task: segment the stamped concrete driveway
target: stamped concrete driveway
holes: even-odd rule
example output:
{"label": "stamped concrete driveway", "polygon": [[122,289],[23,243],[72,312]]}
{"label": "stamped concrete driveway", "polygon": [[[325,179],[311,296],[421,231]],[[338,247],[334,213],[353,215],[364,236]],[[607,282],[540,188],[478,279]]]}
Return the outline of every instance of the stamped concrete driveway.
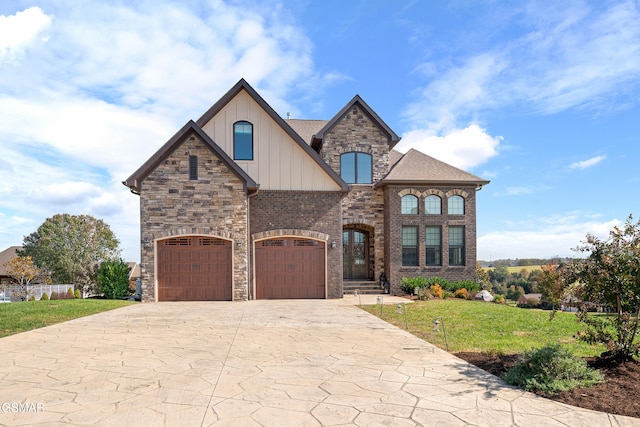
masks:
{"label": "stamped concrete driveway", "polygon": [[508,426],[512,425],[601,426],[640,425],[639,419],[604,414],[567,406],[506,386],[499,379],[355,307],[345,300],[259,301],[229,303],[147,303],[132,306],[0,339],[0,425],[227,426],[406,426],[459,425]]}

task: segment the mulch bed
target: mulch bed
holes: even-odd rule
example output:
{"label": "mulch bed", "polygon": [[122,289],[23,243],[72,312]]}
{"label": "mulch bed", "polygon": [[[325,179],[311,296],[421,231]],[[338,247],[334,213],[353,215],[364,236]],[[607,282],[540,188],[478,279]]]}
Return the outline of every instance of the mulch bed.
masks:
{"label": "mulch bed", "polygon": [[[559,402],[587,409],[615,414],[640,418],[640,362],[633,360],[623,360],[611,358],[585,358],[590,367],[597,369],[605,376],[605,382],[589,388],[578,388],[552,396],[541,393],[539,395]],[[486,371],[498,376],[519,362],[519,355],[505,355],[501,356],[483,353],[467,352],[454,353],[458,357]]]}

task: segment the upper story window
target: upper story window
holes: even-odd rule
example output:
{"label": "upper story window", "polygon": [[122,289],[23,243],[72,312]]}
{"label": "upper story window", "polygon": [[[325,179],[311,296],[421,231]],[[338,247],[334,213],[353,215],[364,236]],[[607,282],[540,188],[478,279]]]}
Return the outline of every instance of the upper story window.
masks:
{"label": "upper story window", "polygon": [[340,155],[340,175],[345,182],[349,184],[372,184],[372,156],[369,154],[357,152],[345,153]]}
{"label": "upper story window", "polygon": [[464,215],[464,198],[460,196],[455,195],[448,198],[448,214],[453,215]]}
{"label": "upper story window", "polygon": [[406,195],[401,198],[401,214],[418,214],[418,197],[411,195]]}
{"label": "upper story window", "polygon": [[244,121],[238,121],[233,126],[233,140],[234,160],[253,160],[253,126],[250,122]]}
{"label": "upper story window", "polygon": [[425,213],[428,215],[441,215],[441,200],[439,196],[434,195],[430,195],[425,198]]}
{"label": "upper story window", "polygon": [[189,179],[192,180],[198,180],[198,157],[195,155],[190,155],[189,158]]}

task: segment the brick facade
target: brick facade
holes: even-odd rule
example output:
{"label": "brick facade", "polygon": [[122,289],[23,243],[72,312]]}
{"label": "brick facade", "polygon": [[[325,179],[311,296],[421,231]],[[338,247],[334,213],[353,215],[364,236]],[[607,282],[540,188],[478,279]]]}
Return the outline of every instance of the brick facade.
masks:
{"label": "brick facade", "polygon": [[[247,242],[248,223],[247,212],[247,196],[243,188],[243,182],[194,135],[191,135],[145,178],[141,185],[140,197],[141,215],[141,264],[142,296],[143,301],[154,301],[156,280],[155,271],[155,244],[156,240],[179,235],[201,235],[214,236],[233,241],[233,273],[234,283],[233,296],[234,300],[242,300],[247,298],[248,269]],[[198,157],[198,180],[189,180],[189,155]]]}
{"label": "brick facade", "polygon": [[[415,186],[411,187],[390,185],[385,188],[385,205],[388,209],[385,221],[389,234],[387,241],[386,254],[387,265],[386,274],[391,285],[392,293],[401,293],[400,284],[403,277],[442,277],[450,281],[465,280],[476,280],[476,192],[475,187],[427,187]],[[465,266],[449,266],[448,237],[447,231],[449,226],[465,226]],[[418,226],[418,267],[402,266],[402,226]],[[426,266],[426,247],[425,230],[427,226],[441,226],[441,266]],[[401,213],[401,197],[406,194],[418,195],[418,214],[410,215]],[[431,194],[438,195],[441,199],[442,215],[426,215],[424,207],[425,197]],[[464,215],[449,215],[447,211],[447,197],[454,195],[464,196]]]}
{"label": "brick facade", "polygon": [[[343,291],[343,230],[363,230],[368,237],[368,280],[377,280],[383,272],[391,284],[393,293],[399,293],[402,277],[441,276],[450,280],[475,279],[476,245],[476,189],[489,182],[412,150],[403,155],[391,149],[400,139],[358,95],[329,121],[310,121],[296,124],[308,130],[308,146],[264,101],[247,83],[241,80],[196,123],[191,121],[124,183],[141,197],[141,275],[144,301],[154,301],[156,297],[156,242],[169,237],[197,235],[219,237],[233,242],[233,300],[253,299],[252,253],[255,241],[281,236],[299,236],[326,242],[327,298],[341,298]],[[255,102],[239,102],[249,110],[241,110],[243,121],[252,114],[265,118],[260,131],[260,122],[254,123],[254,160],[237,163],[232,160],[231,120],[225,114],[239,114],[236,108],[223,109],[242,92]],[[371,155],[372,183],[347,184],[340,178],[342,154],[353,152]],[[418,226],[418,267],[402,266],[402,225]],[[465,245],[464,266],[452,266],[449,262],[448,230],[450,226],[465,226]],[[303,154],[329,184],[318,187],[310,172],[292,173],[289,158],[276,155],[282,147],[290,147],[283,152]],[[425,229],[428,225],[441,227],[441,265],[427,267]],[[413,194],[419,198],[419,214],[405,215],[401,214],[401,199],[403,194]],[[424,215],[424,200],[430,193],[442,197],[442,215]],[[457,194],[464,198],[465,215],[450,215],[447,211],[447,198]],[[279,185],[269,179],[279,173],[294,177],[295,185]],[[198,156],[198,180],[190,180],[189,156]],[[285,132],[265,133],[265,129],[279,129]],[[359,269],[355,277],[365,276]],[[265,180],[261,190],[259,179]]]}
{"label": "brick facade", "polygon": [[[282,191],[260,191],[250,198],[250,233],[254,238],[258,235],[262,238],[270,231],[274,231],[273,236],[292,234],[304,237],[314,237],[314,232],[323,234],[327,239],[326,243],[327,253],[327,298],[342,298],[342,252],[341,239],[342,231],[341,192]],[[336,248],[331,247],[332,241],[336,241]]]}
{"label": "brick facade", "polygon": [[384,205],[383,192],[374,188],[374,184],[384,178],[389,169],[389,138],[360,106],[356,104],[351,107],[336,123],[334,127],[325,133],[321,153],[323,159],[335,172],[340,173],[340,155],[349,152],[360,152],[372,155],[372,184],[354,184],[342,203],[342,224],[344,228],[352,228],[367,231],[369,235],[369,280],[376,280],[384,270]]}

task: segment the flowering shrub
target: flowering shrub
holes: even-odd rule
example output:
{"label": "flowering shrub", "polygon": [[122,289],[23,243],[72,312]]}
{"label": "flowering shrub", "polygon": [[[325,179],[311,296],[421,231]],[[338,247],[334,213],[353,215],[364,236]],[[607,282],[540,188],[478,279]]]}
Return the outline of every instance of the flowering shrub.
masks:
{"label": "flowering shrub", "polygon": [[438,284],[433,284],[435,285],[430,286],[430,293],[436,298],[443,298],[443,291],[442,287]]}

